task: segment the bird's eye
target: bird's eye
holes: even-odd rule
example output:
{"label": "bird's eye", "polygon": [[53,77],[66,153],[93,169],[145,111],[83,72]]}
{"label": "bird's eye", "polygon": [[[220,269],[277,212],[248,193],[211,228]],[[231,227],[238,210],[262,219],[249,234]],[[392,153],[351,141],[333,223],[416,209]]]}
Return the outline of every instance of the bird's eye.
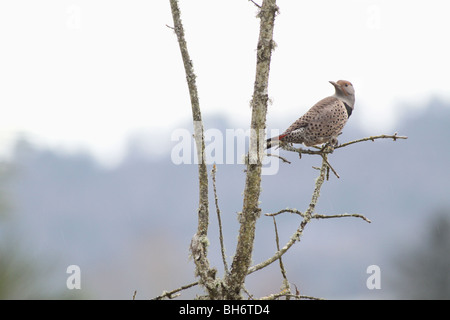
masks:
{"label": "bird's eye", "polygon": [[348,84],[345,84],[346,87],[348,87]]}

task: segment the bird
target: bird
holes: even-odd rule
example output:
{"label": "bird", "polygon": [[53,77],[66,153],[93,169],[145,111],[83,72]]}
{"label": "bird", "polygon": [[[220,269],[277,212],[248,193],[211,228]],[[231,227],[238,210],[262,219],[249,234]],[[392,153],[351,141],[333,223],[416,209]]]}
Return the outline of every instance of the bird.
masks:
{"label": "bird", "polygon": [[308,147],[328,143],[335,147],[338,143],[337,136],[340,135],[343,128],[354,110],[355,100],[355,91],[352,83],[346,80],[340,80],[336,82],[328,81],[335,87],[335,94],[321,100],[314,105],[302,116],[280,135],[266,140],[266,150],[281,143],[290,143],[303,144]]}

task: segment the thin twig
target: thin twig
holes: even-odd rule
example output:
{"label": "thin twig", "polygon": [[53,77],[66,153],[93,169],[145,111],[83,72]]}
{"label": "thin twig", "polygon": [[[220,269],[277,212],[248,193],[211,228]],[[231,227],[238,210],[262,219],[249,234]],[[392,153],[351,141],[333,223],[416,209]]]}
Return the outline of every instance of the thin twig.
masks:
{"label": "thin twig", "polygon": [[261,9],[261,6],[254,1],[252,0],[248,0],[251,2],[256,6]]}
{"label": "thin twig", "polygon": [[286,163],[291,164],[291,162],[283,157],[275,154],[268,153],[267,156],[271,156],[276,157],[282,160],[282,161]]}
{"label": "thin twig", "polygon": [[341,178],[340,177],[335,170],[328,161],[327,159],[327,155],[325,154],[323,154],[321,155],[323,159],[326,163],[329,169],[327,169],[327,180],[329,180],[329,174],[328,170],[331,169],[331,170],[335,175],[337,178]]}
{"label": "thin twig", "polygon": [[324,153],[324,151],[320,150],[316,150],[306,149],[299,147],[298,148],[294,147],[290,144],[283,144],[279,143],[281,144],[279,145],[281,149],[288,151],[299,153],[300,156],[302,154],[319,155]]}
{"label": "thin twig", "polygon": [[300,295],[300,293],[299,289],[298,289],[296,284],[294,284],[295,288],[295,293],[296,295]]}
{"label": "thin twig", "polygon": [[285,212],[293,213],[298,214],[303,217],[304,215],[304,214],[296,209],[292,209],[286,208],[274,213],[265,213],[266,216],[275,216]]}
{"label": "thin twig", "polygon": [[381,135],[368,137],[352,141],[336,146],[335,149],[341,148],[353,144],[366,141],[373,141],[377,139],[393,139],[393,141],[396,141],[398,139],[408,139],[408,137],[406,136],[398,136],[398,134],[397,132],[392,135]]}
{"label": "thin twig", "polygon": [[198,280],[197,282],[194,282],[187,285],[181,286],[181,287],[174,290],[170,291],[169,292],[165,291],[161,295],[154,298],[151,300],[161,300],[164,298],[172,299],[178,296],[179,295],[173,295],[183,290],[190,288],[199,284]]}
{"label": "thin twig", "polygon": [[326,300],[323,298],[317,297],[305,295],[300,295],[299,295],[290,294],[285,296],[288,297],[288,296],[294,298],[299,299],[316,300]]}
{"label": "thin twig", "polygon": [[[311,218],[318,219],[336,218],[347,217],[355,217],[360,218],[368,222],[369,223],[371,223],[371,220],[364,216],[365,215],[357,214],[352,214],[346,213],[342,214],[330,215],[316,214],[316,213],[311,216]],[[265,213],[265,216],[271,216],[273,217],[280,214],[285,212],[290,213],[297,214],[303,217],[304,217],[304,213],[303,213],[296,209],[292,209],[286,208],[274,213]]]}
{"label": "thin twig", "polygon": [[216,175],[217,169],[215,163],[211,172],[213,185],[213,188],[215,203],[217,215],[219,228],[219,239],[221,248],[221,252],[224,266],[225,273],[228,274],[229,270],[228,269],[228,265],[226,259],[224,243],[223,238],[222,225],[221,218],[221,214],[218,203],[218,198],[216,188]]}
{"label": "thin twig", "polygon": [[248,296],[248,300],[254,300],[253,295],[254,294],[251,294],[246,288],[244,284],[242,288],[242,289]]}
{"label": "thin twig", "polygon": [[298,299],[318,300],[323,300],[325,299],[316,297],[304,295],[298,295],[284,292],[283,290],[282,292],[275,294],[273,294],[260,298],[262,300],[274,300],[282,297]]}
{"label": "thin twig", "polygon": [[360,218],[364,220],[369,223],[372,221],[363,215],[359,214],[353,214],[343,213],[345,214],[328,215],[318,214],[314,214],[313,213],[312,218],[317,219],[337,218],[348,217],[355,217]]}
{"label": "thin twig", "polygon": [[[336,149],[342,148],[356,143],[367,141],[374,141],[377,139],[393,139],[394,142],[398,139],[408,139],[408,136],[398,136],[398,133],[394,133],[393,135],[380,135],[367,137],[356,140],[341,144],[332,148],[314,148],[317,150],[309,149],[305,149],[300,147],[298,148],[294,147],[290,144],[286,143],[282,143],[278,146],[286,151],[297,152],[301,157],[301,154],[318,155],[323,155],[332,153]],[[333,170],[332,167],[329,168]]]}
{"label": "thin twig", "polygon": [[[289,291],[290,293],[290,288],[288,279],[287,278],[286,271],[283,264],[281,256],[279,258],[280,269],[283,279],[283,287],[284,289]],[[279,239],[276,221],[276,219],[273,215],[272,219],[273,218],[275,233],[276,247],[278,252],[280,250]]]}

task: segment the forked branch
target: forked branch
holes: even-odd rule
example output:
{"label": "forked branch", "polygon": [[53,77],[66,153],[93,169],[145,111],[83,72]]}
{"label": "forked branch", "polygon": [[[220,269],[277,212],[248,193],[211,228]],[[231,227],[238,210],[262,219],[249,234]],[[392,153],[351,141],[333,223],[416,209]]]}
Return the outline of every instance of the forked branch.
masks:
{"label": "forked branch", "polygon": [[[299,241],[303,233],[304,229],[311,219],[323,219],[334,218],[353,217],[360,218],[369,223],[372,222],[362,214],[351,214],[347,213],[341,214],[327,215],[314,213],[315,208],[320,194],[321,187],[327,176],[327,172],[331,168],[334,173],[339,177],[329,163],[327,157],[331,153],[336,149],[348,146],[357,143],[367,141],[374,141],[377,139],[392,139],[395,141],[398,139],[407,139],[407,136],[398,136],[397,132],[392,135],[383,135],[373,136],[356,140],[333,147],[327,145],[318,150],[295,148],[291,145],[287,144],[281,144],[280,147],[288,151],[297,152],[301,157],[301,154],[314,154],[321,155],[322,159],[322,164],[320,170],[319,176],[316,181],[312,199],[306,211],[302,212],[296,209],[290,209],[288,208],[280,210],[274,213],[268,213],[264,215],[274,217],[279,214],[287,212],[297,214],[303,218],[299,226],[287,243],[283,248],[278,250],[271,258],[254,266],[249,268],[248,273],[250,274],[267,266],[277,260],[289,250],[295,242]],[[278,235],[276,241],[278,246]]]}
{"label": "forked branch", "polygon": [[286,244],[282,249],[277,251],[273,256],[265,261],[258,264],[248,269],[248,275],[267,266],[277,260],[289,250],[295,242],[300,241],[300,237],[302,236],[304,229],[311,219],[319,197],[321,188],[325,180],[327,168],[328,167],[326,162],[323,158],[322,165],[320,171],[319,176],[316,181],[311,201],[307,209],[303,215],[303,219],[299,226]]}

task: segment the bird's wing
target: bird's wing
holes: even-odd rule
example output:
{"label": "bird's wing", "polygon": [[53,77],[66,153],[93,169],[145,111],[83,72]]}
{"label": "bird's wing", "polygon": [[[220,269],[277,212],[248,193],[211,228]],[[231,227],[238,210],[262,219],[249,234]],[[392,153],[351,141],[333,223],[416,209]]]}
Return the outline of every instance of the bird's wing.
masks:
{"label": "bird's wing", "polygon": [[285,132],[286,133],[315,124],[323,123],[328,120],[333,118],[335,110],[339,109],[339,107],[342,103],[339,99],[333,96],[330,96],[319,101],[312,107],[302,116],[289,127]]}

